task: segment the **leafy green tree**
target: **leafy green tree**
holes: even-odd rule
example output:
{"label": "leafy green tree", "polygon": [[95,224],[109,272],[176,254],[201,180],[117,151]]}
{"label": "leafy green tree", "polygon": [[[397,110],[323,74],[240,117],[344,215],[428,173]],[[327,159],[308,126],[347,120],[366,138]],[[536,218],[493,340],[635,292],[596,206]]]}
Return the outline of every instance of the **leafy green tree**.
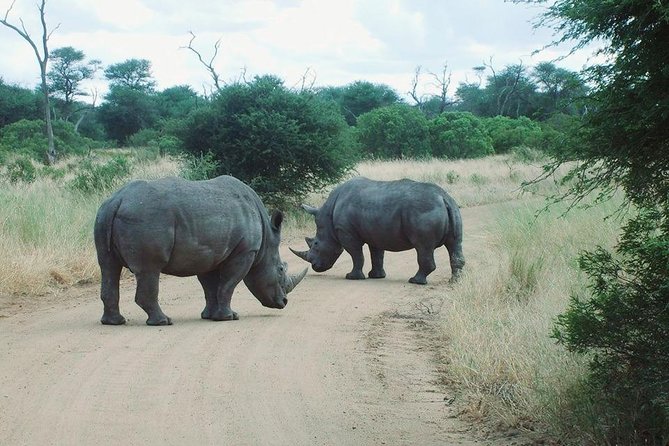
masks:
{"label": "leafy green tree", "polygon": [[579,115],[583,114],[583,102],[587,93],[587,87],[584,81],[577,73],[558,67],[554,64],[549,62],[542,62],[533,68],[531,76],[538,88],[538,93],[534,101],[537,108],[537,118],[544,120],[556,113]]}
{"label": "leafy green tree", "polygon": [[504,116],[494,116],[496,117],[484,119],[485,128],[492,141],[492,145],[494,149],[495,153],[507,153],[515,147],[525,146],[533,148],[539,148],[542,141],[542,130],[540,125],[526,117],[522,116],[516,119],[511,118]]}
{"label": "leafy green tree", "polygon": [[477,158],[489,155],[494,153],[492,142],[481,119],[468,112],[446,112],[431,120],[429,126],[431,151],[434,156],[453,159],[468,158]]}
{"label": "leafy green tree", "polygon": [[41,97],[31,90],[12,85],[6,84],[0,76],[0,129],[5,126],[13,122],[16,122],[22,119],[34,120],[40,118]]}
{"label": "leafy green tree", "polygon": [[151,93],[141,89],[132,88],[124,85],[112,85],[104,103],[98,109],[97,117],[105,129],[107,135],[121,145],[125,144],[130,136],[143,129],[153,127],[159,121],[154,97]]}
{"label": "leafy green tree", "polygon": [[371,157],[385,159],[418,158],[430,156],[429,133],[428,121],[422,112],[414,107],[404,104],[396,104],[390,106],[375,109],[359,117],[357,124],[357,134],[363,153]]}
{"label": "leafy green tree", "polygon": [[81,84],[84,80],[92,78],[100,65],[100,61],[96,60],[85,62],[85,53],[72,47],[62,47],[54,50],[50,53],[49,58],[52,63],[51,67],[47,74],[49,89],[55,96],[63,99],[63,109],[64,119],[68,121],[74,110],[73,106],[75,99],[79,96],[84,96],[88,94],[82,90]]}
{"label": "leafy green tree", "polygon": [[558,0],[548,7],[541,24],[552,26],[559,33],[561,41],[576,41],[579,48],[596,40],[605,61],[587,69],[587,80],[594,86],[589,98],[589,111],[584,117],[583,143],[557,154],[557,161],[547,168],[549,172],[571,158],[579,160],[565,180],[572,185],[570,196],[578,200],[593,192],[604,198],[618,189],[624,190],[628,204],[634,204],[638,212],[625,225],[614,255],[602,249],[583,254],[580,265],[589,275],[591,282],[589,295],[574,295],[567,311],[559,318],[555,336],[570,350],[586,353],[591,357],[590,389],[601,413],[603,436],[598,443],[666,445],[669,440],[669,285],[667,281],[669,260],[669,107],[669,48],[666,37],[669,33],[669,3],[660,1],[632,0],[619,1],[587,0],[578,1]]}
{"label": "leafy green tree", "polygon": [[[308,92],[296,93],[287,89],[279,78],[272,76],[261,76],[248,83],[237,83],[222,87],[209,106],[199,108],[192,113],[181,128],[181,137],[186,151],[201,159],[207,158],[216,175],[230,174],[247,183],[262,196],[266,205],[281,207],[298,202],[308,193],[337,181],[352,168],[355,159],[351,149],[354,145],[350,130],[332,102],[322,100]],[[214,159],[206,156],[209,151]]]}
{"label": "leafy green tree", "polygon": [[364,81],[357,81],[343,87],[328,87],[319,91],[319,96],[328,99],[334,100],[339,106],[342,114],[350,126],[356,125],[357,119],[361,115],[377,108],[383,107],[395,104],[400,102],[399,96],[391,87],[381,84],[375,84]]}
{"label": "leafy green tree", "polygon": [[155,100],[158,114],[161,119],[173,119],[186,117],[191,111],[200,105],[204,105],[204,101],[190,86],[184,85],[180,85],[168,88],[156,94]]}
{"label": "leafy green tree", "polygon": [[126,87],[130,89],[146,92],[153,91],[156,84],[152,77],[151,70],[151,62],[145,59],[128,59],[128,60],[108,66],[104,72],[105,76],[110,82],[112,86],[117,86]]}

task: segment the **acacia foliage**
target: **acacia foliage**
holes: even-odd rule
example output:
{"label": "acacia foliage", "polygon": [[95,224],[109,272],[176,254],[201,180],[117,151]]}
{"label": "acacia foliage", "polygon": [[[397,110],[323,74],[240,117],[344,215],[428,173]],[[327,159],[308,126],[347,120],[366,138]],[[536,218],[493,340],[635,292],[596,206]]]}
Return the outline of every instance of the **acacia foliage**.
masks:
{"label": "acacia foliage", "polygon": [[194,111],[180,131],[185,151],[199,157],[210,151],[217,162],[216,175],[228,174],[236,177],[250,185],[263,199],[266,205],[281,207],[298,201],[308,193],[340,179],[352,168],[355,160],[351,150],[354,146],[349,128],[333,102],[323,101],[310,92],[297,93],[286,88],[281,80],[273,76],[261,76],[250,82],[232,84],[220,90],[210,104]]}
{"label": "acacia foliage", "polygon": [[570,145],[567,150],[555,153],[557,159],[548,171],[573,158],[580,161],[565,179],[572,184],[570,196],[578,200],[596,190],[603,198],[621,188],[638,213],[625,224],[620,241],[613,253],[600,249],[582,254],[580,264],[591,280],[589,296],[573,296],[569,309],[559,317],[554,336],[571,350],[591,355],[590,396],[597,403],[603,434],[600,443],[666,445],[669,441],[669,309],[669,223],[669,68],[669,46],[665,43],[669,30],[669,4],[660,1],[632,0],[619,1],[585,0],[580,1],[558,0],[549,7],[542,23],[551,25],[561,34],[563,41],[574,40],[582,47],[596,40],[604,43],[600,51],[608,61],[588,69],[589,80],[594,87],[588,102],[590,112],[585,116],[583,129],[579,134],[582,143]]}

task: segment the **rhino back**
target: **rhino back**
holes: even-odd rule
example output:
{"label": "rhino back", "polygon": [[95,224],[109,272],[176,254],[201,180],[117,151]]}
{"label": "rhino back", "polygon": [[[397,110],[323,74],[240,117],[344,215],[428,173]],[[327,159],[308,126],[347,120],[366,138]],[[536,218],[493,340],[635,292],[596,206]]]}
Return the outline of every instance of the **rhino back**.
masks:
{"label": "rhino back", "polygon": [[418,243],[428,243],[436,247],[444,243],[445,237],[450,228],[447,195],[442,189],[433,184],[416,182],[409,180],[385,181],[375,181],[360,177],[342,184],[336,202],[332,204],[332,216],[335,232],[348,232],[371,246],[390,251],[401,251],[411,249]]}
{"label": "rhino back", "polygon": [[262,241],[263,214],[257,204],[259,200],[250,188],[232,177],[220,177],[207,181],[189,181],[177,178],[169,178],[152,181],[137,181],[130,183],[118,193],[121,202],[114,220],[112,235],[113,243],[130,270],[156,270],[175,275],[192,275],[212,270],[236,251],[259,251]]}

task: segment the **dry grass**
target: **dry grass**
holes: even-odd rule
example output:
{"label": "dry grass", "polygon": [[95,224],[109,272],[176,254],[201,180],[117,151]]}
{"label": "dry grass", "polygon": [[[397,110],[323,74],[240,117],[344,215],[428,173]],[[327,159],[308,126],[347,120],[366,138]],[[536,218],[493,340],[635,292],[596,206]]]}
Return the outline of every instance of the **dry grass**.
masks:
{"label": "dry grass", "polygon": [[[479,252],[469,254],[474,261],[470,262],[461,281],[444,296],[441,326],[448,343],[443,354],[449,359],[448,378],[462,385],[472,412],[489,418],[498,425],[520,428],[541,424],[559,437],[577,434],[578,425],[565,423],[568,415],[578,412],[578,395],[573,394],[585,374],[584,358],[571,355],[550,337],[555,317],[566,309],[570,294],[587,286],[586,279],[576,266],[576,258],[581,250],[613,245],[619,230],[619,221],[604,218],[614,212],[614,205],[609,203],[587,210],[572,210],[563,217],[564,207],[537,215],[540,204],[517,203],[498,207],[494,212],[497,217],[488,225],[489,241],[473,247]],[[587,420],[569,420],[573,423],[589,424]]]}

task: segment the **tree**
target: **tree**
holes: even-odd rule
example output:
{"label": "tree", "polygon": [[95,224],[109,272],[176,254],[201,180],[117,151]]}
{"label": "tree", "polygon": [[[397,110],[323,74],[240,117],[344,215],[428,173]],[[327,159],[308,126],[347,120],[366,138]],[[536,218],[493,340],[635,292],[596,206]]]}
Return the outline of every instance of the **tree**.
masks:
{"label": "tree", "polygon": [[429,141],[428,120],[420,110],[406,104],[395,104],[387,107],[377,108],[359,117],[357,125],[357,134],[363,152],[370,156],[385,159],[395,159],[427,157],[431,155]]}
{"label": "tree", "polygon": [[370,83],[365,81],[357,81],[342,87],[330,87],[322,89],[318,94],[322,97],[333,100],[339,105],[342,114],[349,125],[354,126],[359,116],[377,108],[399,103],[400,99],[397,93],[387,85]]}
{"label": "tree", "polygon": [[104,72],[105,76],[113,86],[121,86],[140,91],[149,92],[153,91],[155,86],[155,82],[152,78],[150,61],[143,59],[129,59],[123,62],[113,64],[106,68]]}
{"label": "tree", "polygon": [[273,76],[255,77],[251,82],[230,84],[222,88],[209,105],[196,109],[187,119],[180,136],[187,151],[198,157],[205,157],[209,151],[217,163],[214,175],[230,174],[247,183],[259,193],[266,205],[280,207],[296,204],[308,193],[319,189],[338,180],[351,169],[356,158],[351,149],[354,145],[350,130],[333,102],[322,100],[310,92],[294,92],[286,88],[281,80]]}
{"label": "tree", "polygon": [[154,126],[158,120],[157,110],[154,96],[143,90],[134,88],[124,85],[112,85],[110,91],[106,96],[106,100],[98,109],[98,120],[102,123],[108,136],[122,145],[126,144],[129,137],[140,130]]}
{"label": "tree", "polygon": [[8,18],[16,0],[14,0],[5,13],[4,18],[0,19],[0,23],[13,30],[26,40],[33,50],[40,68],[41,88],[44,99],[44,114],[47,138],[47,143],[46,158],[49,165],[55,163],[57,154],[56,153],[53,129],[51,119],[51,113],[47,80],[47,67],[49,58],[48,41],[53,32],[59,27],[59,25],[50,31],[48,30],[45,17],[45,8],[46,0],[42,0],[38,6],[42,30],[41,49],[41,53],[37,45],[28,32],[22,19],[18,19],[21,23],[20,27],[9,22]]}
{"label": "tree", "polygon": [[24,119],[32,120],[40,118],[41,112],[40,113],[42,98],[32,90],[6,84],[0,77],[0,129],[9,124]]}
{"label": "tree", "polygon": [[582,103],[587,93],[587,87],[583,81],[577,73],[558,67],[554,64],[549,62],[543,62],[535,66],[531,72],[531,78],[536,82],[539,94],[536,100],[539,116],[536,116],[543,120],[556,113],[560,113],[578,115],[582,114]]}
{"label": "tree", "polygon": [[571,185],[568,197],[577,202],[594,192],[601,199],[620,189],[624,190],[626,205],[635,205],[636,213],[623,227],[621,238],[613,253],[600,249],[582,254],[580,264],[591,280],[590,291],[587,295],[574,295],[566,312],[559,317],[554,336],[570,350],[585,353],[591,358],[589,388],[599,410],[605,436],[599,443],[665,445],[669,440],[669,274],[669,204],[669,51],[666,41],[669,30],[669,3],[660,1],[634,0],[619,1],[585,0],[580,1],[558,0],[548,8],[539,25],[552,26],[560,36],[559,42],[576,42],[576,48],[582,48],[593,41],[597,42],[605,61],[586,69],[587,80],[594,87],[587,101],[589,111],[584,117],[581,144],[575,145],[569,151],[558,153],[555,162],[546,167],[548,174],[571,158],[579,160],[564,182]]}
{"label": "tree", "polygon": [[73,112],[72,107],[77,96],[85,96],[86,94],[81,88],[82,81],[92,78],[100,65],[100,61],[94,60],[84,63],[85,55],[83,51],[77,50],[72,47],[62,47],[52,51],[49,57],[52,62],[52,66],[47,75],[49,83],[49,91],[60,97],[64,100],[64,119],[68,121]]}
{"label": "tree", "polygon": [[481,119],[468,112],[448,112],[440,115],[429,122],[431,151],[434,156],[454,159],[483,157],[494,153],[492,142]]}

